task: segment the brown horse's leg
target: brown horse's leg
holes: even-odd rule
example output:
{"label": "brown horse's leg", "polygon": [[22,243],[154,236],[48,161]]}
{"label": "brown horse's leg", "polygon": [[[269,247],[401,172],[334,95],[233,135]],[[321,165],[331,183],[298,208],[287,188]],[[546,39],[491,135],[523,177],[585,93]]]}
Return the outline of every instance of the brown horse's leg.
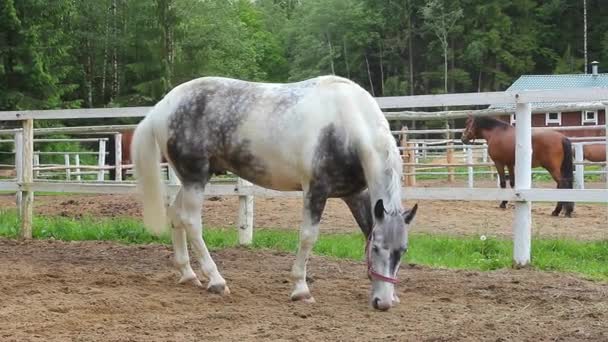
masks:
{"label": "brown horse's leg", "polygon": [[[566,138],[562,138],[562,153],[561,163],[553,165],[550,167],[545,167],[551,174],[554,179],[557,183],[557,188],[564,189],[573,189],[573,160],[571,142]],[[551,216],[558,216],[564,207],[566,211],[565,216],[570,218],[574,208],[574,202],[558,202],[556,207]]]}
{"label": "brown horse's leg", "polygon": [[[504,164],[494,162],[499,176],[500,187],[504,189],[505,187],[506,189],[506,182],[505,175]],[[499,206],[501,208],[506,208],[507,201],[502,201]]]}
{"label": "brown horse's leg", "polygon": [[515,184],[515,177],[514,170],[514,166],[512,163],[511,165],[507,165],[508,170],[509,174],[509,179],[510,187],[513,188],[514,188]]}
{"label": "brown horse's leg", "polygon": [[[548,167],[544,165],[543,166],[544,168],[548,170],[554,180],[557,184],[557,188],[559,189],[564,188],[564,184],[563,184],[561,172],[559,171],[559,167]],[[555,209],[552,211],[551,215],[554,216],[559,216],[564,206],[564,202],[557,202]]]}

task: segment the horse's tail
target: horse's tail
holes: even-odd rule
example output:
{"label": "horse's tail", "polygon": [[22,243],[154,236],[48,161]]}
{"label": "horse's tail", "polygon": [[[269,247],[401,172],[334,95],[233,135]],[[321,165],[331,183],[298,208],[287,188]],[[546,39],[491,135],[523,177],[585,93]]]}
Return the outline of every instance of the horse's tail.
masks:
{"label": "horse's tail", "polygon": [[137,181],[139,194],[142,195],[144,224],[149,231],[158,236],[166,230],[166,210],[164,200],[165,196],[163,183],[161,177],[160,159],[161,155],[154,131],[154,120],[151,118],[155,113],[156,106],[137,127],[134,132],[131,148],[131,156],[134,166],[134,170]]}
{"label": "horse's tail", "polygon": [[563,154],[563,158],[561,166],[561,173],[563,181],[563,188],[567,188],[572,189],[573,187],[573,173],[574,169],[573,162],[572,146],[570,140],[566,137],[562,137]]}

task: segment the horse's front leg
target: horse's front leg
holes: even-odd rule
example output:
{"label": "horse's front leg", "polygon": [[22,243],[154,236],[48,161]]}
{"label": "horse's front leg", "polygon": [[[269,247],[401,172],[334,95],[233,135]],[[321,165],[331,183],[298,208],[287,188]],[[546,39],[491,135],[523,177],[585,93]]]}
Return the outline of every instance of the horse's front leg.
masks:
{"label": "horse's front leg", "polygon": [[304,192],[303,215],[303,220],[300,228],[299,245],[295,261],[292,268],[292,278],[294,282],[294,288],[290,297],[292,301],[302,301],[310,303],[314,303],[314,299],[311,294],[306,281],[306,276],[307,272],[306,268],[309,255],[318,237],[319,229],[319,222],[326,204],[327,196],[318,192],[309,190]]}
{"label": "horse's front leg", "polygon": [[[504,189],[506,188],[506,184],[505,169],[504,170],[505,165],[501,163],[495,163],[496,168],[499,176],[500,187]],[[502,201],[499,206],[501,208],[506,208],[507,201]]]}

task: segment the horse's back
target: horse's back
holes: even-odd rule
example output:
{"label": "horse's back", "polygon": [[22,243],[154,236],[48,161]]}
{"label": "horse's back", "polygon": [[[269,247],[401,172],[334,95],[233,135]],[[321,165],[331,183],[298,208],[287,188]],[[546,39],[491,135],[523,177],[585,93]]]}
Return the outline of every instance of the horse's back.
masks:
{"label": "horse's back", "polygon": [[[562,140],[565,136],[560,133],[555,131],[546,130],[548,131],[534,131],[531,138],[533,151],[532,160],[534,167],[548,165],[558,158],[555,157],[559,155],[560,162],[563,151]],[[516,147],[515,140],[515,129],[509,129],[504,132],[504,134],[496,135],[488,142],[488,153],[493,160],[508,165],[513,165],[515,162],[515,153]]]}
{"label": "horse's back", "polygon": [[[206,77],[191,81],[174,89],[159,107],[170,112],[166,116],[167,137],[166,142],[166,153],[173,162],[188,161],[191,165],[183,165],[180,174],[193,178],[200,177],[200,168],[208,168],[210,173],[232,172],[259,185],[279,190],[300,190],[303,181],[314,177],[313,162],[319,143],[324,139],[323,134],[331,135],[331,142],[340,145],[339,150],[364,135],[365,130],[373,130],[376,124],[383,119],[382,114],[371,96],[361,100],[364,90],[350,80],[332,76],[323,76],[295,83],[261,83],[215,77]],[[327,151],[329,159],[344,160],[346,155],[337,156],[334,151]],[[366,105],[372,109],[370,114],[359,108]]]}

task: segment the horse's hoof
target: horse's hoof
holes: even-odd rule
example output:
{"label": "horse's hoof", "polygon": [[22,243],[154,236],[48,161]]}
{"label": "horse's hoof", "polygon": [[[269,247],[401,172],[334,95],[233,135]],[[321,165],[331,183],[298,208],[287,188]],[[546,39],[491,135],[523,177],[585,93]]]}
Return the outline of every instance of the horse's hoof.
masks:
{"label": "horse's hoof", "polygon": [[297,302],[295,301],[302,302],[312,304],[316,302],[314,298],[310,293],[301,293],[297,294],[292,294],[290,297],[291,301]]}
{"label": "horse's hoof", "polygon": [[555,212],[555,211],[550,214],[553,216],[559,216],[559,212]]}
{"label": "horse's hoof", "polygon": [[178,282],[180,284],[190,284],[196,287],[198,287],[202,288],[203,286],[202,284],[196,276],[182,276]]}
{"label": "horse's hoof", "polygon": [[220,295],[225,296],[230,295],[230,291],[228,287],[224,284],[217,284],[215,285],[209,285],[207,289],[207,291],[211,293]]}
{"label": "horse's hoof", "polygon": [[499,208],[504,209],[506,209],[506,204],[501,204],[500,203]]}

